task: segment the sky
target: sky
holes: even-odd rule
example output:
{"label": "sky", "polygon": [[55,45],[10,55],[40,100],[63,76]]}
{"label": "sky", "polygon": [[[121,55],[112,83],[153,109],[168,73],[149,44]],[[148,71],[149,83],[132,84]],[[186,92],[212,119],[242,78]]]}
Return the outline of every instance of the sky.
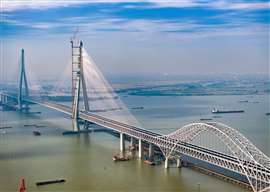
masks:
{"label": "sky", "polygon": [[0,0],[1,15],[0,34],[2,56],[1,69],[7,71],[6,73],[14,73],[18,67],[20,48],[25,49],[27,67],[39,77],[56,77],[63,72],[66,67],[70,67],[71,54],[70,39],[77,29],[79,38],[83,40],[86,49],[105,76],[138,75],[164,75],[203,74],[246,74],[269,73],[269,2],[265,0],[152,0],[90,0]]}

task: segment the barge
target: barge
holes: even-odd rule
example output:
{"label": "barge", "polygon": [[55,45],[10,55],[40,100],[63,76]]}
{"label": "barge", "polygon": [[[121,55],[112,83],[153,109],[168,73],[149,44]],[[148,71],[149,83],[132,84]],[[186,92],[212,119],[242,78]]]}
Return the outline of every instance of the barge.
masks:
{"label": "barge", "polygon": [[36,182],[36,185],[39,186],[51,184],[59,183],[63,183],[67,180],[63,179],[56,179],[58,180],[53,180],[38,182]]}
{"label": "barge", "polygon": [[214,108],[212,111],[213,114],[228,113],[244,113],[244,110],[219,110]]}

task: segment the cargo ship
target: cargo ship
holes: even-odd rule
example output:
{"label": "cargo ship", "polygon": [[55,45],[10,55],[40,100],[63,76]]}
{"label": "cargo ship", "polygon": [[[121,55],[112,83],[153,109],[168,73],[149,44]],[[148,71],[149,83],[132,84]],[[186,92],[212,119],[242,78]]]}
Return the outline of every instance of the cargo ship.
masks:
{"label": "cargo ship", "polygon": [[212,111],[212,113],[216,114],[221,113],[242,113],[245,111],[243,110],[219,110],[214,108]]}

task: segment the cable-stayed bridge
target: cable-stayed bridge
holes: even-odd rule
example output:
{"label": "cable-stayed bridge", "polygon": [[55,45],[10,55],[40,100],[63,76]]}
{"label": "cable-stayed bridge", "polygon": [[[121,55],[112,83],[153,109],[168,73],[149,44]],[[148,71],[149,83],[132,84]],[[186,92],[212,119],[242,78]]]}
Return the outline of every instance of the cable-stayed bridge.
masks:
{"label": "cable-stayed bridge", "polygon": [[[268,157],[255,146],[243,135],[235,129],[223,124],[217,122],[205,123],[193,123],[185,126],[170,134],[163,135],[115,119],[102,116],[91,112],[91,102],[89,102],[87,87],[87,77],[84,75],[87,68],[83,52],[83,43],[72,40],[72,105],[68,106],[61,104],[45,100],[31,95],[31,91],[28,85],[24,59],[24,51],[22,51],[18,94],[6,91],[0,92],[0,102],[3,107],[21,111],[28,112],[31,104],[36,104],[64,113],[72,118],[73,131],[78,132],[82,127],[87,128],[89,123],[93,123],[117,132],[120,134],[120,150],[125,151],[125,136],[131,137],[132,144],[136,139],[138,143],[138,154],[139,158],[143,158],[143,143],[147,143],[149,147],[149,156],[153,155],[153,146],[158,147],[162,152],[165,158],[165,168],[168,168],[170,159],[176,160],[177,166],[181,166],[181,161],[196,162],[196,166],[208,167],[227,177],[230,177],[243,183],[247,183],[254,192],[263,192],[270,191],[270,158]],[[208,133],[211,137],[215,137],[221,144],[213,143],[211,144],[201,145],[195,142],[197,138]],[[83,107],[79,107],[81,102]],[[216,144],[217,148],[212,147]],[[218,145],[222,145],[221,149]]]}

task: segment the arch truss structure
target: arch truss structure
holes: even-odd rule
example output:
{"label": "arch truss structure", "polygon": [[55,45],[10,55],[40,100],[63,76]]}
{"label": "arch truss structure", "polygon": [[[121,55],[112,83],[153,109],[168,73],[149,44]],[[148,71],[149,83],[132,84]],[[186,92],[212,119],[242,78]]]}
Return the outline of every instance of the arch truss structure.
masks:
{"label": "arch truss structure", "polygon": [[[246,176],[247,179],[254,192],[263,192],[270,191],[270,158],[268,157],[255,146],[243,135],[235,129],[221,123],[212,122],[210,123],[195,123],[189,124],[181,128],[174,132],[164,136],[158,137],[164,141],[168,141],[170,142],[169,146],[167,142],[165,146],[162,142],[159,145],[165,157],[179,157],[183,154],[199,159],[240,174]],[[205,152],[209,154],[203,154],[203,151],[199,150],[201,152],[196,152],[196,148],[191,151],[186,150],[182,146],[187,146],[192,145],[192,141],[193,141],[203,133],[210,133],[218,138],[229,150],[231,155],[223,154],[216,151],[210,150],[207,152]]]}

